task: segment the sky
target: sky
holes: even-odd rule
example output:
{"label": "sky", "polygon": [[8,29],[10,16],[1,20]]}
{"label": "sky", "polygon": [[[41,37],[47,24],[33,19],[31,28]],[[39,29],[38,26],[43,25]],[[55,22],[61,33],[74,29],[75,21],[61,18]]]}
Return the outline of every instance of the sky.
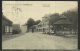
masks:
{"label": "sky", "polygon": [[2,1],[2,9],[3,15],[4,15],[14,23],[12,24],[18,24],[22,25],[26,23],[29,18],[33,18],[35,21],[38,20],[42,20],[42,17],[46,15],[44,14],[48,14],[59,13],[60,14],[64,12],[65,11],[76,8],[77,6],[78,8],[78,4],[77,1]]}

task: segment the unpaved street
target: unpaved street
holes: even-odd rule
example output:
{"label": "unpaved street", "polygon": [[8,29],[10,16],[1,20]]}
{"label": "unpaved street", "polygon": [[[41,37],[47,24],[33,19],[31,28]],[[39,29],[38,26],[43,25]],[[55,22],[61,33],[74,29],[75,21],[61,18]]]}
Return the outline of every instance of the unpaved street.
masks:
{"label": "unpaved street", "polygon": [[31,33],[27,33],[18,37],[5,41],[2,42],[2,49],[62,49],[60,50],[66,49],[64,50],[69,49],[69,50],[72,49],[77,49],[78,45],[77,47],[78,42],[77,44],[78,40],[76,39],[64,38],[64,37],[52,35],[44,34],[40,33],[42,32],[33,33],[29,32]]}

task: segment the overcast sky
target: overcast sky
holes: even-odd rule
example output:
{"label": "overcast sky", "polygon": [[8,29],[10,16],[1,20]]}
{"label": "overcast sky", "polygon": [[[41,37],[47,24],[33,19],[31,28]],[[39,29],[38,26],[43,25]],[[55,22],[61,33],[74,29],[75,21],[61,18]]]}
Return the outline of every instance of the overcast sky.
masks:
{"label": "overcast sky", "polygon": [[[2,9],[4,15],[8,18],[15,24],[15,23],[19,23],[19,21],[21,25],[25,23],[26,23],[29,18],[33,18],[35,21],[38,20],[42,20],[42,17],[46,14],[52,13],[50,14],[54,13],[58,13],[61,14],[61,13],[70,9],[76,8],[78,6],[77,1],[16,1],[18,2],[12,1],[2,1],[2,7],[3,11]],[[15,9],[18,8],[18,9],[16,12]],[[18,4],[16,6],[13,4]],[[15,7],[17,8],[14,8]]]}

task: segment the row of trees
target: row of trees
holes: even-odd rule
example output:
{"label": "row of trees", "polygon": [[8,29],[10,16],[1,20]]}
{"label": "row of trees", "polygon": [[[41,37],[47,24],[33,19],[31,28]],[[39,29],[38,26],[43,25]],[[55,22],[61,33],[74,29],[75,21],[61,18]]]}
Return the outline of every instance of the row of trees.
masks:
{"label": "row of trees", "polygon": [[28,28],[28,31],[31,26],[39,24],[41,21],[42,20],[37,20],[36,22],[33,18],[29,18],[27,22],[27,30]]}
{"label": "row of trees", "polygon": [[73,31],[74,29],[76,31],[78,28],[78,10],[69,10],[67,11],[62,13],[62,15],[65,15],[72,24]]}
{"label": "row of trees", "polygon": [[61,14],[57,13],[51,14],[50,17],[50,23],[53,27],[54,25],[54,23],[59,20],[59,19],[61,16],[62,15],[66,16],[68,20],[72,23],[72,26],[71,26],[73,30],[76,30],[74,31],[78,30],[78,9],[77,8],[75,9],[66,11]]}
{"label": "row of trees", "polygon": [[[66,16],[68,20],[72,23],[72,26],[70,26],[74,29],[72,30],[78,30],[78,9],[77,8],[75,9],[66,11],[61,14],[57,13],[51,14],[50,17],[50,25],[54,26],[54,23],[60,19],[61,15],[62,15]],[[41,20],[34,21],[34,19],[30,18],[29,19],[27,22],[28,30],[31,26],[39,24],[41,21]]]}

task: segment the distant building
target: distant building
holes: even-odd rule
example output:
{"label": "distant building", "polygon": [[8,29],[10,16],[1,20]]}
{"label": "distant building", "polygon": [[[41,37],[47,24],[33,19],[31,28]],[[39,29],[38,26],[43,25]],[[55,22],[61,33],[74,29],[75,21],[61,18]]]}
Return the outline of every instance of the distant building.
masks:
{"label": "distant building", "polygon": [[53,26],[49,25],[49,15],[51,14],[49,14],[45,15],[43,18],[42,16],[42,20],[37,26],[37,31],[41,32],[39,31],[41,31],[45,33],[51,32],[51,27]]}
{"label": "distant building", "polygon": [[49,23],[49,18],[50,14],[48,14],[43,17],[42,18],[42,28],[44,33],[46,33],[50,32],[52,27]]}
{"label": "distant building", "polygon": [[27,31],[27,24],[26,26],[25,24],[21,26],[21,33],[26,33]]}
{"label": "distant building", "polygon": [[13,22],[11,21],[3,15],[2,16],[2,34],[12,34],[12,26]]}
{"label": "distant building", "polygon": [[13,33],[20,33],[21,29],[20,31],[20,25],[18,24],[13,24]]}
{"label": "distant building", "polygon": [[42,26],[42,22],[40,22],[36,27],[36,28],[38,32],[42,32],[43,31]]}

